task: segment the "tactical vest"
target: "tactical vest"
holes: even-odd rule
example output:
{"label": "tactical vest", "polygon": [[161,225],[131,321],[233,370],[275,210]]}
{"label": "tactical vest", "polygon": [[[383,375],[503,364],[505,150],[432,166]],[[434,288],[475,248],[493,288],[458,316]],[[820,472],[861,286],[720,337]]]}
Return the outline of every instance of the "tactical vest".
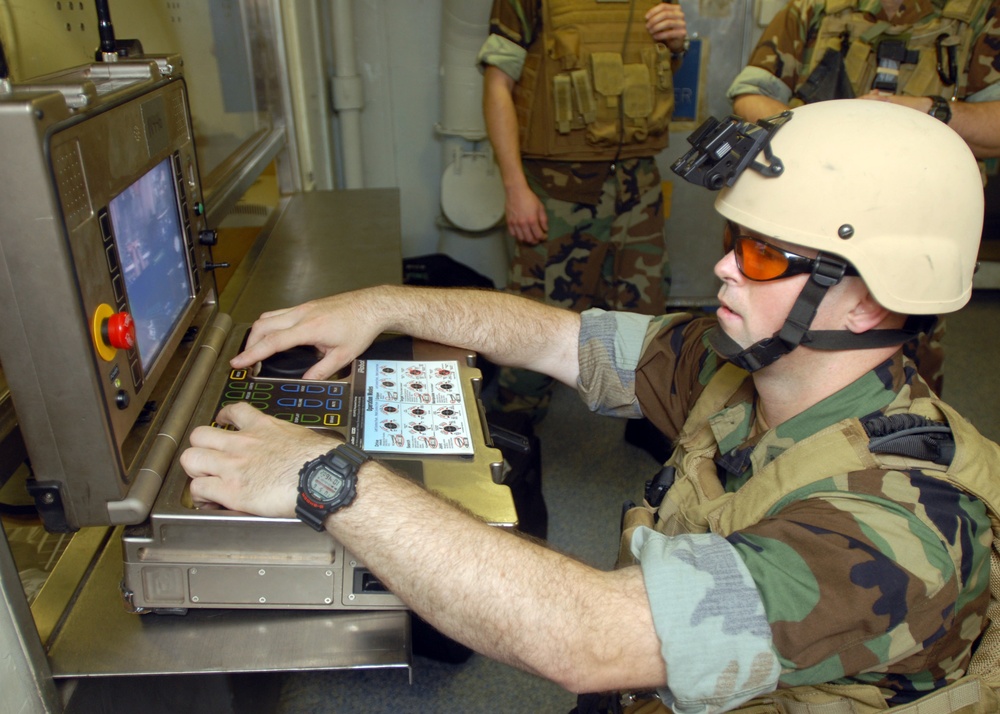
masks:
{"label": "tactical vest", "polygon": [[[624,561],[633,530],[641,524],[666,534],[714,532],[724,537],[759,522],[777,502],[800,488],[832,476],[863,469],[922,469],[980,499],[987,507],[994,534],[990,566],[991,597],[987,613],[990,622],[973,655],[967,675],[911,704],[890,708],[894,714],[995,714],[1000,711],[1000,481],[993,470],[1000,461],[1000,447],[984,438],[952,408],[933,397],[914,400],[904,412],[937,421],[947,421],[955,440],[955,456],[949,467],[896,454],[871,453],[868,434],[858,419],[843,420],[792,446],[758,472],[736,492],[726,493],[718,477],[714,460],[718,446],[707,419],[721,410],[748,378],[747,373],[728,363],[713,377],[687,419],[668,465],[676,468],[675,478],[657,510],[647,505],[630,510],[625,517],[620,563]],[[732,711],[747,714],[871,714],[888,710],[882,694],[875,686],[823,684],[782,689],[753,699]],[[959,556],[943,535],[941,539],[957,562]],[[663,705],[647,711],[668,711]]]}
{"label": "tactical vest", "polygon": [[[892,25],[886,21],[872,22],[858,8],[859,0],[828,0],[803,82],[831,49],[843,55],[846,73],[856,96],[861,96],[884,81],[883,91],[893,94],[916,96],[941,96],[960,99],[964,98],[968,77],[968,65],[975,36],[972,23],[980,21],[990,0],[947,0],[937,18],[914,25]],[[880,45],[894,42],[899,51],[897,67],[878,70]],[[880,50],[889,50],[888,44]],[[897,64],[891,61],[883,64]]]}
{"label": "tactical vest", "polygon": [[674,104],[671,52],[664,44],[654,42],[645,27],[644,12],[657,3],[652,0],[547,0],[542,3],[543,19],[541,36],[530,46],[519,82],[515,85],[514,99],[518,117],[522,156],[527,157],[580,161],[651,156],[667,145]]}

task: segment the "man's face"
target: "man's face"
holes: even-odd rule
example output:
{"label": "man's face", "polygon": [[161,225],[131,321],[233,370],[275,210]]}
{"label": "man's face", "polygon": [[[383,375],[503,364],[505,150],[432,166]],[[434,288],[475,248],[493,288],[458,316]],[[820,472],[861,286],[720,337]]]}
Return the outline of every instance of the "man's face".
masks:
{"label": "man's face", "polygon": [[[813,259],[818,252],[760,235],[734,224],[730,227],[728,235],[736,242],[715,266],[714,272],[723,281],[718,295],[720,306],[717,314],[720,325],[727,335],[744,348],[773,335],[780,330],[805,283],[809,278],[808,272],[773,278],[788,266],[802,270],[808,269],[807,262],[800,258]],[[825,311],[822,303],[812,326],[818,328],[824,323],[821,315]],[[749,279],[747,273],[763,279]]]}

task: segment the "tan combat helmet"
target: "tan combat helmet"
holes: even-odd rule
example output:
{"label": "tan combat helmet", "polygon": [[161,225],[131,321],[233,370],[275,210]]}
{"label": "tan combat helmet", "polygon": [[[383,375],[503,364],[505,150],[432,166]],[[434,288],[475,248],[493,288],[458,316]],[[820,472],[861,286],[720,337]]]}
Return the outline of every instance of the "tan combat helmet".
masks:
{"label": "tan combat helmet", "polygon": [[812,272],[781,331],[744,349],[718,329],[712,336],[712,344],[721,355],[750,371],[764,368],[800,345],[825,350],[865,349],[903,343],[916,336],[926,318],[911,318],[903,330],[874,330],[859,334],[808,329],[826,290],[848,274],[859,274],[875,299],[887,309],[915,317],[956,311],[969,301],[984,217],[984,198],[978,164],[964,140],[942,122],[910,108],[872,100],[832,100],[803,106],[753,124],[733,115],[723,122],[710,118],[688,140],[694,147],[670,167],[687,180],[721,192],[714,205],[722,216],[759,234],[820,251]]}
{"label": "tan combat helmet", "polygon": [[785,165],[781,176],[772,180],[755,171],[745,171],[731,188],[723,188],[714,205],[720,214],[758,233],[839,256],[855,267],[878,302],[896,313],[923,315],[952,312],[964,306],[970,298],[984,215],[984,196],[979,166],[964,140],[941,121],[907,107],[871,100],[835,100],[798,107],[770,141],[770,149]]}

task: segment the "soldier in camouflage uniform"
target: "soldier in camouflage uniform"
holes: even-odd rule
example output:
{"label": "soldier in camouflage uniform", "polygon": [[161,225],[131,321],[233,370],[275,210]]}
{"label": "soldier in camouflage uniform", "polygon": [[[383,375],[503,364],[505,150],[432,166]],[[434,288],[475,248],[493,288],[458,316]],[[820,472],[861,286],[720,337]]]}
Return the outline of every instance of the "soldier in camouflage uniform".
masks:
{"label": "soldier in camouflage uniform", "polygon": [[[649,418],[677,442],[677,450],[647,490],[644,504],[626,512],[622,567],[605,573],[476,520],[373,459],[359,467],[356,498],[325,519],[325,528],[413,609],[442,631],[476,650],[578,691],[641,690],[629,713],[875,714],[890,707],[903,714],[988,714],[1000,711],[1000,579],[991,576],[1000,565],[1000,450],[932,393],[900,350],[924,315],[954,312],[968,302],[982,225],[983,200],[977,163],[960,137],[935,119],[888,103],[832,101],[799,108],[764,127],[736,120],[713,127],[673,169],[690,180],[722,188],[715,207],[730,223],[731,248],[714,268],[722,283],[717,318],[657,317],[592,309],[580,314],[499,292],[386,287],[353,292],[262,316],[232,366],[241,369],[294,344],[316,344],[326,356],[307,376],[323,379],[359,354],[384,330],[473,349],[500,364],[529,368],[576,387],[590,407],[610,415]],[[198,427],[182,460],[194,502],[289,518],[295,513],[296,470],[330,448],[329,439],[237,403],[218,415],[234,431]],[[715,138],[730,130],[725,146],[755,161],[741,171]],[[877,190],[892,181],[898,194]]]}
{"label": "soldier in camouflage uniform", "polygon": [[[658,315],[665,309],[670,280],[665,241],[661,178],[653,157],[666,144],[673,102],[671,72],[678,66],[687,33],[680,5],[646,1],[614,3],[586,0],[495,0],[491,16],[491,32],[479,56],[485,72],[484,112],[505,185],[507,224],[515,243],[508,290],[578,312],[593,306]],[[601,120],[599,108],[607,99],[600,78],[608,67],[590,59],[601,54],[617,54],[617,72],[645,63],[646,86],[632,89],[652,93],[654,103],[646,112],[655,119],[640,131],[631,132],[629,116],[616,116],[619,109],[627,113],[628,87],[613,97],[613,113],[606,129],[589,129]],[[541,419],[550,398],[552,379],[522,370],[501,369],[499,407],[507,411],[523,411]],[[574,74],[574,93],[564,108],[571,119],[560,129],[558,118],[561,109],[543,106],[561,77]],[[540,50],[544,46],[557,53],[570,26],[577,45],[560,58],[558,67],[547,69]],[[584,118],[590,96],[580,97],[580,86],[590,87],[598,105],[594,119]]]}
{"label": "soldier in camouflage uniform", "polygon": [[[1000,0],[840,0],[790,0],[764,31],[745,69],[735,78],[727,92],[736,114],[752,121],[779,113],[789,106],[835,98],[861,98],[896,103],[932,114],[959,132],[980,160],[1000,156],[1000,53]],[[943,387],[945,321],[941,319],[904,349],[937,394]],[[883,49],[880,61],[879,46],[885,40],[899,40],[908,52],[894,57]],[[821,61],[830,50],[837,61],[832,64]]]}
{"label": "soldier in camouflage uniform", "polygon": [[[764,31],[746,67],[733,81],[728,91],[736,114],[754,121],[802,103],[835,98],[865,98],[900,104],[931,114],[948,124],[965,139],[976,156],[981,159],[1000,156],[1000,135],[995,130],[1000,118],[1000,0],[847,0],[790,0]],[[894,57],[879,47],[895,40],[902,43]],[[817,80],[810,89],[810,78],[825,72],[831,78],[842,72],[840,80]],[[835,51],[832,72],[821,62],[828,49]],[[946,99],[946,107],[934,101],[939,98]]]}

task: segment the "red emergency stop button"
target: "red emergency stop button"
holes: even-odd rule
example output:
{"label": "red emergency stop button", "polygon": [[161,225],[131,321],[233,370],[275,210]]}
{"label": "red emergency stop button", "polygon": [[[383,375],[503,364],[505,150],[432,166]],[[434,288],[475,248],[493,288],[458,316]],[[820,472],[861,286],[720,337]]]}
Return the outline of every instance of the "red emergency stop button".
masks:
{"label": "red emergency stop button", "polygon": [[102,331],[107,344],[118,349],[130,349],[134,347],[136,338],[134,321],[128,312],[120,312],[112,314],[105,322]]}

